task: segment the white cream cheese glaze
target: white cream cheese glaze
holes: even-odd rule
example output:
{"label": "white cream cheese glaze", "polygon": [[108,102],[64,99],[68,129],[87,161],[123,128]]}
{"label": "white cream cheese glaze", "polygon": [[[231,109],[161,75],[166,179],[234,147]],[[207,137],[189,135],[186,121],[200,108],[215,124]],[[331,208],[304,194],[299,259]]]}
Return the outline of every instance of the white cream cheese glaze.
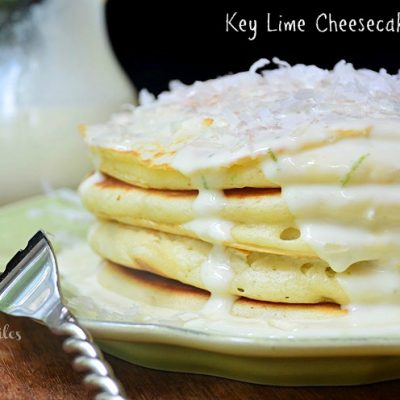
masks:
{"label": "white cream cheese glaze", "polygon": [[231,266],[229,258],[226,253],[223,245],[214,245],[206,260],[201,267],[201,278],[204,285],[211,294],[209,299],[203,309],[203,313],[209,316],[218,316],[229,314],[231,307],[236,299],[236,296],[230,295],[229,292],[231,282],[234,276]]}
{"label": "white cream cheese glaze", "polygon": [[185,229],[195,232],[199,237],[211,242],[220,243],[231,239],[231,230],[233,223],[224,219],[219,216],[220,212],[225,205],[225,199],[223,191],[205,189],[201,188],[194,203],[193,208],[197,218],[183,225]]}
{"label": "white cream cheese glaze", "polygon": [[400,142],[371,140],[364,138],[347,140],[308,151],[278,158],[276,163],[265,162],[264,171],[267,176],[282,187],[282,195],[295,217],[303,238],[315,251],[319,256],[330,264],[331,268],[337,272],[342,272],[354,263],[367,260],[400,260],[400,181]]}
{"label": "white cream cheese glaze", "polygon": [[349,309],[356,304],[372,305],[375,304],[395,304],[399,305],[400,301],[400,261],[395,262],[391,259],[386,260],[382,260],[369,262],[363,262],[353,265],[351,270],[337,275],[337,278],[340,284],[349,295],[352,306],[348,306]]}
{"label": "white cream cheese glaze", "polygon": [[233,224],[219,217],[219,213],[225,205],[225,200],[223,191],[217,190],[212,190],[201,188],[199,191],[193,207],[197,217],[184,225],[185,228],[194,232],[201,238],[215,243],[201,267],[201,279],[205,288],[210,292],[210,297],[203,309],[203,313],[210,317],[220,317],[221,315],[228,314],[237,296],[229,294],[230,284],[234,276],[231,267],[229,258],[222,243],[230,239],[230,232]]}
{"label": "white cream cheese glaze", "polygon": [[219,317],[224,314],[228,314],[237,297],[230,294],[230,285],[234,275],[232,271],[229,258],[222,243],[231,239],[230,233],[233,223],[225,220],[219,216],[220,212],[226,204],[223,191],[203,188],[207,185],[204,181],[195,200],[193,208],[197,218],[183,225],[185,229],[195,232],[199,237],[212,242],[214,244],[206,259],[201,266],[201,279],[205,288],[210,292],[210,297],[203,309],[203,313],[209,317]]}

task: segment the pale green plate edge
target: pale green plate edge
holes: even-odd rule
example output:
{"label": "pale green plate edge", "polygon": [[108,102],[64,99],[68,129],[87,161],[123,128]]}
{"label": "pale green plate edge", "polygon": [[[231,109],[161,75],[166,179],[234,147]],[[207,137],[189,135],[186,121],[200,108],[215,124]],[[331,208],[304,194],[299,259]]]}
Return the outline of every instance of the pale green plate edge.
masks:
{"label": "pale green plate edge", "polygon": [[[170,371],[188,372],[225,377],[242,381],[264,384],[291,386],[318,385],[354,385],[396,379],[400,378],[400,328],[399,337],[389,338],[322,339],[248,339],[231,336],[216,335],[154,324],[133,324],[108,321],[82,320],[104,351],[129,362],[147,367]],[[77,222],[76,217],[79,217],[80,207],[67,192],[62,195],[40,196],[0,208],[0,266],[4,264],[19,248],[23,248],[29,238],[37,229],[43,229],[50,233],[55,230],[62,229],[80,237],[85,235],[89,222]],[[61,245],[55,240],[56,251]],[[71,211],[64,214],[62,210]]]}

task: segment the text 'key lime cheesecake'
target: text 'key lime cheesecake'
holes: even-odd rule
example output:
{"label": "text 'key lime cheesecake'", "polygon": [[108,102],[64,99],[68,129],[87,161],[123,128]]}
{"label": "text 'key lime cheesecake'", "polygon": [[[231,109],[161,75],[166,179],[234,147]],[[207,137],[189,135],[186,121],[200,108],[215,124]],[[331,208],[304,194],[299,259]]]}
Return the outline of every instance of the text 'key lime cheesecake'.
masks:
{"label": "text 'key lime cheesecake'", "polygon": [[91,247],[105,259],[122,266],[145,271],[207,291],[212,295],[204,307],[206,313],[228,312],[240,298],[269,302],[306,304],[328,302],[344,305],[355,303],[392,304],[400,301],[400,78],[384,71],[356,70],[352,65],[341,61],[330,71],[313,66],[293,65],[274,59],[278,68],[258,72],[270,62],[262,58],[248,71],[190,85],[172,81],[170,89],[155,98],[144,90],[141,94],[141,106],[127,107],[103,125],[83,127],[83,135],[93,156],[97,172],[81,183],[80,190],[84,205],[99,218],[89,236]]}

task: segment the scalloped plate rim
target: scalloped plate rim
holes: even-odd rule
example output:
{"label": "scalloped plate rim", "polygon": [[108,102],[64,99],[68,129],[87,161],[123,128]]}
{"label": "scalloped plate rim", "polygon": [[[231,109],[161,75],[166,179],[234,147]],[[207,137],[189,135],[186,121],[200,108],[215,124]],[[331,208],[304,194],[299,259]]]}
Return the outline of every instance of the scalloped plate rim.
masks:
{"label": "scalloped plate rim", "polygon": [[292,338],[251,338],[221,334],[217,334],[172,326],[152,323],[139,323],[104,321],[83,318],[79,320],[88,328],[96,339],[105,340],[117,340],[125,342],[162,343],[203,350],[207,350],[240,355],[257,355],[264,356],[269,355],[279,356],[283,355],[294,356],[349,355],[400,355],[400,331],[398,337],[365,336],[342,338],[327,337],[323,338],[312,337]]}

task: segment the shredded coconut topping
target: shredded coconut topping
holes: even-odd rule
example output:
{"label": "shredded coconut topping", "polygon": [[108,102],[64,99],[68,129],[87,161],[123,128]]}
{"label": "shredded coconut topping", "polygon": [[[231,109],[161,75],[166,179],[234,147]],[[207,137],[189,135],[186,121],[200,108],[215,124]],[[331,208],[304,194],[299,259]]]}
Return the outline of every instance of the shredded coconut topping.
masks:
{"label": "shredded coconut topping", "polygon": [[[190,155],[193,161],[191,169],[199,169],[231,164],[241,158],[267,154],[268,149],[280,152],[309,143],[326,140],[334,130],[372,130],[383,121],[391,120],[391,128],[382,129],[387,134],[400,134],[400,75],[390,75],[383,69],[378,72],[365,69],[355,70],[352,64],[340,60],[332,71],[300,64],[292,66],[274,57],[277,69],[256,72],[270,63],[266,58],[254,63],[248,71],[188,85],[175,81],[170,83],[170,91],[161,93],[155,101],[146,90],[141,96],[141,106],[115,114],[107,124],[88,128],[86,139],[91,146],[109,147],[123,151],[137,150],[143,158],[158,164],[168,163],[180,168],[182,159]],[[207,126],[203,123],[205,118],[213,119],[213,125]]]}
{"label": "shredded coconut topping", "polygon": [[271,63],[270,62],[268,59],[263,58],[253,63],[254,64],[250,67],[249,72],[252,73],[256,73],[257,71],[258,70],[263,68],[267,65]]}

